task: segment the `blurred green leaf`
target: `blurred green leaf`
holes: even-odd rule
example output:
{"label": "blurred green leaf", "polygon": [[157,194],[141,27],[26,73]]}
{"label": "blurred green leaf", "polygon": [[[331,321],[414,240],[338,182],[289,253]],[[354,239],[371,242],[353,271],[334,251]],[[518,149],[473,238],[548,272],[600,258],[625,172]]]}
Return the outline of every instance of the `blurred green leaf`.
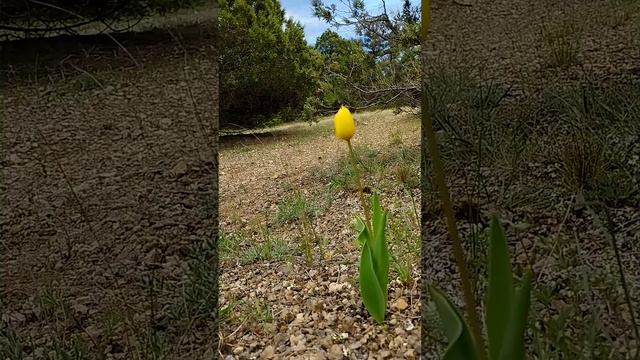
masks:
{"label": "blurred green leaf", "polygon": [[372,197],[372,218],[375,240],[372,246],[374,265],[381,289],[384,294],[385,304],[386,305],[389,268],[389,255],[386,240],[386,236],[385,231],[386,227],[387,213],[381,209],[378,193],[374,193]]}
{"label": "blurred green leaf", "polygon": [[380,205],[378,194],[374,193],[371,200],[372,214],[372,226],[374,230],[375,240],[371,237],[361,217],[356,217],[355,226],[360,231],[357,239],[361,247],[360,280],[360,288],[362,300],[366,308],[373,318],[380,324],[384,321],[387,303],[388,293],[388,289],[389,255],[385,235],[387,213],[383,211]]}
{"label": "blurred green leaf", "polygon": [[489,352],[490,359],[497,359],[503,346],[506,333],[510,320],[512,302],[514,297],[514,290],[512,278],[512,272],[507,245],[503,229],[498,219],[494,216],[491,221],[490,230],[488,266],[488,282],[486,312],[486,323],[488,336]]}
{"label": "blurred green leaf", "polygon": [[456,308],[442,292],[430,285],[428,286],[430,295],[435,304],[441,320],[445,334],[449,342],[449,344],[442,358],[444,360],[473,360],[478,359],[475,349],[476,345],[469,327]]}
{"label": "blurred green leaf", "polygon": [[515,292],[514,301],[511,305],[510,320],[503,341],[503,346],[500,352],[499,360],[521,360],[525,359],[524,342],[524,337],[527,324],[528,313],[530,305],[530,298],[531,282],[532,274],[528,270],[524,275],[521,285]]}
{"label": "blurred green leaf", "polygon": [[363,243],[367,242],[367,232],[363,232],[363,231],[366,227],[364,221],[361,217],[357,216],[356,215],[354,222],[354,226],[359,235],[358,234],[357,241],[358,243],[360,248],[365,244]]}
{"label": "blurred green leaf", "polygon": [[[361,297],[365,307],[371,315],[378,323],[382,323],[384,320],[386,308],[386,297],[381,287],[375,271],[372,252],[367,242],[365,242],[362,248],[361,257],[359,276],[360,288]],[[367,232],[366,227],[363,232]]]}

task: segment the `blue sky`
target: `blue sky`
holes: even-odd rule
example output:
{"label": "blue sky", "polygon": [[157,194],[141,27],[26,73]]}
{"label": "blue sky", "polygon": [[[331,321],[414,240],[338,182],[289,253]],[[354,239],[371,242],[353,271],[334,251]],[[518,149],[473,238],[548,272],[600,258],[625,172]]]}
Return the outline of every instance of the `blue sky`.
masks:
{"label": "blue sky", "polygon": [[[304,26],[306,39],[309,44],[314,45],[315,41],[330,25],[312,15],[311,0],[281,0],[281,4],[285,10],[287,18],[288,16],[299,22]],[[377,14],[382,7],[382,2],[379,0],[364,0],[367,8],[372,13]],[[386,0],[387,8],[389,12],[400,10],[402,7],[403,0]],[[338,29],[332,29],[344,37],[350,38],[355,36],[353,28],[348,28],[342,27]],[[336,0],[325,0],[326,4],[334,3],[340,8],[340,2]],[[419,3],[415,0],[411,0],[414,6]]]}

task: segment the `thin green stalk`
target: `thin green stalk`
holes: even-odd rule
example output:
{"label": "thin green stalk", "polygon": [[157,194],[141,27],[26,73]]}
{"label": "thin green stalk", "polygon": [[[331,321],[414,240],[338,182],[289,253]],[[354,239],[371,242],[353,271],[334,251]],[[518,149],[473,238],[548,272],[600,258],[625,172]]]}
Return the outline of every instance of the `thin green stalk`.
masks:
{"label": "thin green stalk", "polygon": [[[454,255],[460,275],[460,279],[467,312],[468,321],[476,341],[477,351],[480,360],[486,360],[487,356],[479,319],[476,310],[476,301],[471,286],[469,273],[467,269],[462,246],[460,238],[457,230],[453,208],[450,198],[449,192],[445,180],[444,172],[438,149],[435,133],[433,127],[433,121],[430,112],[427,90],[424,86],[424,79],[423,84],[421,100],[422,116],[422,123],[425,128],[428,149],[432,162],[432,168],[435,182],[438,189],[442,207],[445,217]],[[428,32],[429,16],[429,0],[422,0],[422,19],[423,25],[421,31],[422,52],[426,50],[426,37]],[[424,54],[422,63],[426,64]]]}
{"label": "thin green stalk", "polygon": [[371,223],[369,207],[365,199],[360,177],[356,161],[355,156],[351,142],[348,140],[347,142],[351,161],[354,171],[356,186],[358,190],[360,201],[364,210],[365,216],[365,225],[370,236],[369,238],[373,240],[375,237],[372,230],[373,230]]}
{"label": "thin green stalk", "polygon": [[440,199],[445,218],[454,256],[460,275],[460,280],[466,307],[468,320],[478,344],[478,354],[481,360],[486,360],[485,347],[478,315],[475,308],[476,304],[475,298],[471,288],[470,277],[467,267],[461,242],[457,229],[453,207],[450,199],[450,195],[444,179],[444,172],[437,146],[436,139],[426,97],[426,90],[423,88],[422,115],[423,123],[426,127],[427,143],[432,162],[432,168],[435,182],[438,189]]}

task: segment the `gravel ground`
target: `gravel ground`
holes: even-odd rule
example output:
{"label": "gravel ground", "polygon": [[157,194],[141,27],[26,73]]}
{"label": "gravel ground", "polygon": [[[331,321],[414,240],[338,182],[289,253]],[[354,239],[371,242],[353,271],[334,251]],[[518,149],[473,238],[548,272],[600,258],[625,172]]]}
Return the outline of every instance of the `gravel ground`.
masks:
{"label": "gravel ground", "polygon": [[[92,358],[136,359],[165,354],[181,354],[186,358],[198,358],[215,344],[215,335],[205,339],[187,339],[186,321],[172,315],[186,281],[189,249],[195,244],[215,237],[216,166],[218,162],[210,147],[217,122],[215,107],[217,103],[217,65],[210,59],[213,53],[206,28],[172,29],[183,39],[179,41],[163,30],[119,36],[138,66],[113,43],[100,44],[95,38],[59,39],[42,48],[37,40],[18,45],[39,55],[35,60],[25,51],[3,68],[3,110],[1,207],[2,259],[2,325],[0,334],[28,358],[37,359],[78,351]],[[4,47],[3,60],[13,56],[12,47]]]}
{"label": "gravel ground", "polygon": [[[242,266],[233,260],[220,263],[221,308],[232,307],[233,299],[241,299],[245,302],[263,301],[272,314],[267,321],[258,321],[254,318],[241,320],[243,308],[235,309],[233,319],[221,324],[223,342],[222,355],[228,358],[361,359],[373,357],[390,358],[419,358],[419,337],[420,296],[418,284],[413,280],[408,286],[397,281],[390,284],[389,313],[385,325],[376,325],[361,305],[357,285],[357,275],[359,252],[354,245],[355,234],[351,227],[351,220],[359,211],[357,193],[343,189],[331,194],[331,205],[316,217],[313,225],[318,236],[327,240],[323,254],[314,249],[314,262],[308,266],[300,255],[290,260],[259,262]],[[254,234],[252,238],[258,243],[263,241],[256,230],[257,224],[268,224],[271,216],[277,213],[279,203],[291,193],[291,189],[300,189],[306,193],[328,191],[317,172],[335,166],[346,151],[346,145],[335,138],[329,117],[312,126],[306,124],[290,125],[259,136],[265,140],[251,137],[225,145],[225,139],[221,142],[220,169],[221,228],[226,232]],[[356,114],[357,134],[354,138],[354,146],[364,145],[383,153],[389,144],[390,134],[395,131],[403,140],[405,146],[416,148],[419,143],[419,119],[409,115],[394,115],[389,111]],[[389,208],[392,214],[410,206],[411,200],[396,188],[381,188],[382,205]],[[293,243],[301,240],[295,226],[285,224],[272,227],[273,233]],[[417,280],[420,274],[414,263],[412,279]],[[364,183],[379,189],[379,184],[370,183]]]}

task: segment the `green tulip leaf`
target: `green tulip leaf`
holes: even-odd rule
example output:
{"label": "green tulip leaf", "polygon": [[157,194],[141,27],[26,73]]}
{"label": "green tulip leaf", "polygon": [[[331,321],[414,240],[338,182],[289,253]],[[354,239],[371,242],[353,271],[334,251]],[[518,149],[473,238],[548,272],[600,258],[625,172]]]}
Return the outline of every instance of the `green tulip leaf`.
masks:
{"label": "green tulip leaf", "polygon": [[366,227],[364,222],[363,219],[356,215],[354,223],[354,226],[359,235],[358,234],[357,241],[358,243],[360,248],[365,244],[363,243],[367,242],[368,237],[368,233],[364,231]]}
{"label": "green tulip leaf", "polygon": [[449,300],[446,296],[433,286],[429,285],[429,292],[432,299],[436,306],[444,331],[449,343],[442,358],[444,360],[474,360],[478,359],[476,350],[475,342],[469,327],[456,308]]}
{"label": "green tulip leaf", "polygon": [[385,295],[384,297],[386,303],[389,268],[389,255],[386,240],[385,232],[387,216],[387,212],[382,210],[380,204],[378,194],[374,192],[372,199],[372,215],[373,229],[375,237],[372,247],[374,266],[379,283],[382,290]]}
{"label": "green tulip leaf", "polygon": [[360,291],[363,304],[372,317],[380,324],[384,321],[387,303],[388,290],[389,255],[385,236],[385,232],[387,217],[387,212],[383,211],[380,205],[378,194],[374,193],[371,199],[371,213],[373,237],[369,232],[369,229],[362,218],[357,216],[355,217],[354,226],[358,232],[357,241],[361,249],[360,269],[359,273]]}
{"label": "green tulip leaf", "polygon": [[[362,300],[368,312],[378,323],[382,323],[384,320],[386,308],[386,296],[381,287],[375,271],[372,251],[367,242],[365,242],[362,247],[359,276],[360,290]],[[365,233],[368,230],[364,229]]]}
{"label": "green tulip leaf", "polygon": [[494,216],[491,221],[490,230],[488,266],[488,276],[486,314],[486,321],[490,359],[494,360],[498,359],[500,352],[504,345],[505,338],[510,321],[511,309],[514,293],[512,272],[507,244],[503,229],[498,219]]}
{"label": "green tulip leaf", "polygon": [[499,360],[525,360],[524,341],[524,337],[527,325],[527,321],[530,304],[530,299],[531,281],[532,275],[530,271],[526,271],[524,275],[521,285],[515,292],[514,301],[511,307],[511,317],[503,342],[503,346],[500,352]]}

